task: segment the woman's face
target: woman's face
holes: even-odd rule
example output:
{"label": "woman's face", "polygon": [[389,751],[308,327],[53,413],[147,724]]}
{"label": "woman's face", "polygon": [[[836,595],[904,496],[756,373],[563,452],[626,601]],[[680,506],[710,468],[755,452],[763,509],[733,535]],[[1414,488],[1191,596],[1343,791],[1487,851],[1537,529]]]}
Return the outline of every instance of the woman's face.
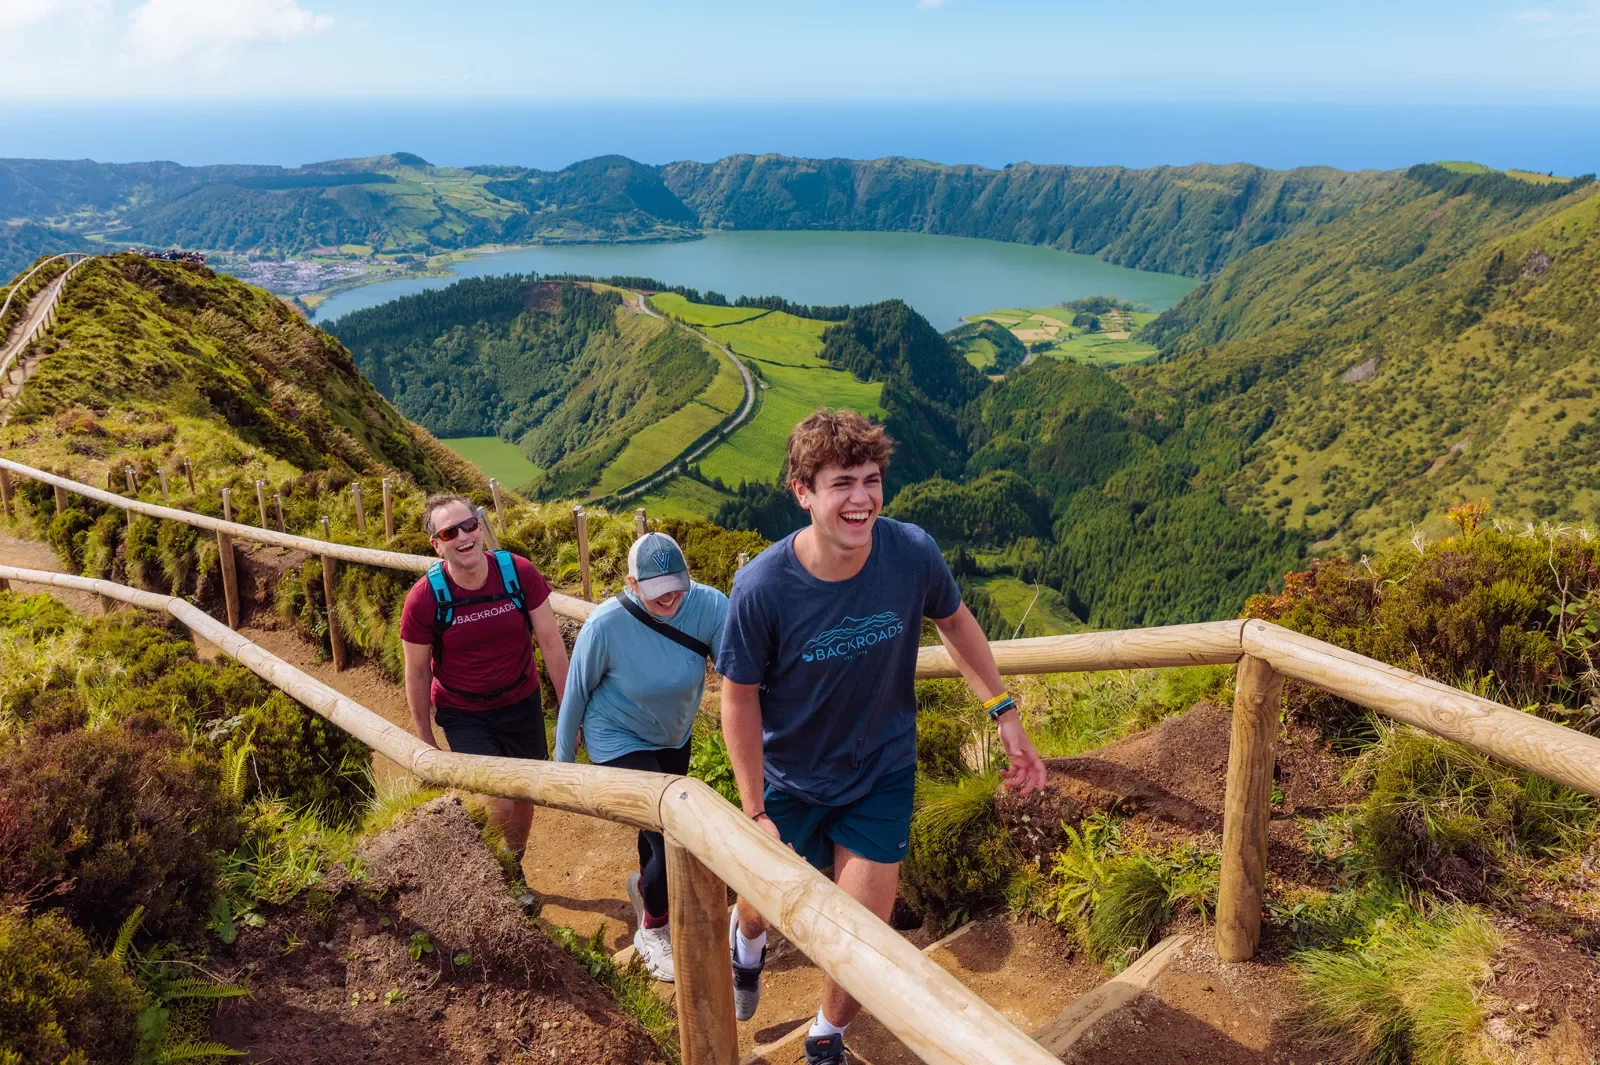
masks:
{"label": "woman's face", "polygon": [[681,606],[685,592],[673,591],[654,599],[645,599],[640,592],[637,580],[631,576],[626,578],[627,586],[645,607],[651,615],[660,618],[672,618]]}

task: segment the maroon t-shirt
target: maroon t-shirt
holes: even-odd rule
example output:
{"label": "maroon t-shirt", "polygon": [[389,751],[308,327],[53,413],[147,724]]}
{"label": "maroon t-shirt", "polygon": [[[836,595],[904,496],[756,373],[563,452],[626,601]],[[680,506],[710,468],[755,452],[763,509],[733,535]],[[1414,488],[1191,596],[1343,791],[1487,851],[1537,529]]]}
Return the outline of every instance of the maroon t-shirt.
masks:
{"label": "maroon t-shirt", "polygon": [[[435,650],[431,697],[434,706],[471,711],[506,706],[524,699],[536,692],[538,681],[528,626],[510,599],[456,608],[452,625],[442,635],[443,663]],[[402,616],[401,639],[409,643],[433,645],[436,603],[426,574],[407,594]],[[545,603],[552,591],[547,581],[529,560],[513,554],[513,560],[529,611]],[[497,562],[490,556],[488,579],[481,589],[465,589],[452,580],[447,566],[444,577],[454,599],[493,595],[505,590]],[[510,689],[491,699],[480,699],[455,693],[496,691]]]}

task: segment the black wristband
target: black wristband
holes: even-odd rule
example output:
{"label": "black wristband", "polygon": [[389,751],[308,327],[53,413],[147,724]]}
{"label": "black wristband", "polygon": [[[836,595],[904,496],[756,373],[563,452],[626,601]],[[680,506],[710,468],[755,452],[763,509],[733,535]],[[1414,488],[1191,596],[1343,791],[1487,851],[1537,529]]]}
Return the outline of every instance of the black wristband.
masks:
{"label": "black wristband", "polygon": [[764,809],[754,814],[750,815],[750,819],[753,821],[757,821],[763,817],[767,817],[770,821],[770,817]]}

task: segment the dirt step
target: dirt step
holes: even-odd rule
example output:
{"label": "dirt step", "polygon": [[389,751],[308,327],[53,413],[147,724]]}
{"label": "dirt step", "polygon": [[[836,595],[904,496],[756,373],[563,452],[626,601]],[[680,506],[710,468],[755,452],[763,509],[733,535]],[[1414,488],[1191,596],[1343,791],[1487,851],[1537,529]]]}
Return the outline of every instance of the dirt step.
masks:
{"label": "dirt step", "polygon": [[[1105,981],[1105,969],[1073,952],[1071,941],[1052,925],[999,915],[970,923],[924,949],[926,954],[1024,1031],[1033,1032],[1060,1014],[1068,1004]],[[741,1026],[741,1050],[747,1053],[742,1065],[793,1065],[804,1060],[804,1034],[816,1012],[822,974],[802,956],[779,971],[770,955],[761,1009],[751,1024]],[[851,1025],[846,1042],[855,1059],[870,1065],[917,1065],[921,1060],[865,1012]],[[751,1033],[755,1036],[755,1046],[744,1046]]]}
{"label": "dirt step", "polygon": [[[1284,966],[1251,962],[1225,965],[1216,957],[1208,937],[1200,936],[1169,958],[1144,988],[1078,1028],[1060,1058],[1071,1065],[1201,1065],[1315,1065],[1327,1059],[1329,1050],[1311,1045],[1291,1021],[1299,1003],[1295,980]],[[1054,1033],[1059,1038],[1069,1033],[1059,1028]],[[1041,1041],[1053,1033],[1041,1032]]]}

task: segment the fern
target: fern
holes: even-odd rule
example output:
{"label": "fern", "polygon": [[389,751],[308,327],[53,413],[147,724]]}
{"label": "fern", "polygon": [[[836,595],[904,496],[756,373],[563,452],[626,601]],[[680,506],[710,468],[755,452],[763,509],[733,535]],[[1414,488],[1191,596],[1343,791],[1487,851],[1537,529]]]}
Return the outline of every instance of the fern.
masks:
{"label": "fern", "polygon": [[109,957],[119,966],[126,967],[131,949],[132,941],[142,922],[144,911],[143,905],[137,905],[121,925]]}
{"label": "fern", "polygon": [[221,753],[221,767],[225,787],[232,796],[240,801],[244,801],[247,784],[246,772],[249,757],[256,749],[253,743],[254,729],[240,743],[225,748]]}
{"label": "fern", "polygon": [[248,989],[233,984],[216,983],[200,978],[190,978],[172,982],[162,989],[159,996],[164,1003],[180,999],[219,999],[247,997],[251,994]]}
{"label": "fern", "polygon": [[217,1042],[197,1042],[191,1041],[159,1051],[155,1059],[156,1065],[167,1065],[167,1063],[189,1061],[211,1057],[243,1057],[246,1053]]}

